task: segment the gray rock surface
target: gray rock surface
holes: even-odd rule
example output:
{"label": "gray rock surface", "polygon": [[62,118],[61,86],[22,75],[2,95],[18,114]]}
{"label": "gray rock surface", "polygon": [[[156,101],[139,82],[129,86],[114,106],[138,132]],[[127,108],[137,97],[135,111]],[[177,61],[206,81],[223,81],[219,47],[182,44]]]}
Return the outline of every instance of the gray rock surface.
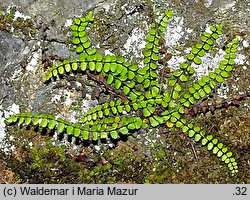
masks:
{"label": "gray rock surface", "polygon": [[20,71],[20,63],[23,58],[24,58],[25,54],[25,45],[23,41],[21,39],[17,38],[10,34],[5,32],[0,32],[0,98],[1,100],[10,95],[12,99],[14,95],[14,91],[11,86],[11,82],[15,79],[20,78],[18,77],[22,75],[21,74],[17,74],[16,71]]}

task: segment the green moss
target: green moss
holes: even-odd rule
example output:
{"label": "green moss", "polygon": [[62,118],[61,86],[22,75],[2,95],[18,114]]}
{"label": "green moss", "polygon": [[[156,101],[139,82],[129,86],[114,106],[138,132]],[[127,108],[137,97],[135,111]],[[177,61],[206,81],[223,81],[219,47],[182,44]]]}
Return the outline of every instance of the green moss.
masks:
{"label": "green moss", "polygon": [[[47,136],[40,136],[33,131],[29,131],[23,129],[14,131],[16,134],[12,143],[16,148],[11,156],[4,156],[5,164],[5,168],[10,170],[12,177],[4,177],[16,183],[115,183],[249,183],[250,178],[247,167],[243,170],[239,172],[237,176],[233,177],[228,174],[226,167],[222,167],[216,158],[199,145],[194,148],[199,159],[195,159],[192,149],[186,139],[181,137],[181,132],[174,130],[161,136],[161,140],[166,141],[170,146],[157,141],[150,145],[148,145],[146,150],[144,146],[136,144],[142,139],[134,139],[130,137],[127,142],[119,142],[115,149],[109,149],[101,148],[100,153],[90,151],[89,148],[82,148],[82,151],[94,161],[92,163],[74,161],[78,155],[70,146],[58,146],[49,141]],[[238,137],[246,137],[242,144],[232,149],[240,156],[239,162],[242,167],[248,165],[249,155],[247,152],[247,148],[249,140],[244,124],[250,127],[249,118],[242,118],[240,124],[241,124],[237,130]],[[209,117],[199,119],[204,123],[210,123],[215,124],[219,121],[210,121]],[[237,116],[242,115],[241,111],[234,113],[235,123],[239,123]],[[103,166],[101,163],[103,159],[107,162]],[[231,117],[229,116],[217,116],[223,118]],[[33,143],[32,147],[28,146],[31,141]],[[230,134],[230,130],[225,129],[226,132]],[[207,159],[200,159],[205,156]]]}
{"label": "green moss", "polygon": [[59,164],[59,162],[63,162],[66,160],[65,153],[64,151],[65,147],[57,147],[53,145],[50,141],[47,141],[42,147],[36,148],[31,148],[30,151],[29,156],[32,161],[31,164],[32,169],[47,170],[47,169],[50,170],[53,168],[57,168]]}
{"label": "green moss", "polygon": [[37,31],[36,27],[32,19],[24,19],[20,17],[19,17],[16,19],[14,19],[16,8],[14,7],[12,7],[8,13],[1,12],[0,17],[0,30],[12,33],[15,35],[19,35],[21,34],[25,37],[34,37]]}

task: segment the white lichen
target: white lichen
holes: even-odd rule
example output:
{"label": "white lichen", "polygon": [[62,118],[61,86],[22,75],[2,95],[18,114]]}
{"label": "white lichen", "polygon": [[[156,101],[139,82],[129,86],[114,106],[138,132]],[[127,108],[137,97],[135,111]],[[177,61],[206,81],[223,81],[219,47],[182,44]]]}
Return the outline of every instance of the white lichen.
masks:
{"label": "white lichen", "polygon": [[73,20],[72,19],[68,19],[68,21],[67,19],[64,25],[65,27],[69,27],[73,24]]}
{"label": "white lichen", "polygon": [[249,41],[245,40],[242,41],[243,47],[247,48],[248,46],[249,48]]}
{"label": "white lichen", "polygon": [[88,109],[93,107],[97,105],[98,103],[98,101],[96,100],[91,100],[91,95],[87,94],[85,99],[82,100],[82,104],[81,111],[84,113],[88,111]]}
{"label": "white lichen", "polygon": [[105,57],[107,55],[114,55],[110,50],[106,49],[104,52]]}
{"label": "white lichen", "polygon": [[235,63],[238,65],[242,65],[246,63],[247,62],[249,61],[246,60],[246,56],[242,54],[238,54],[236,58],[235,59]]}
{"label": "white lichen", "polygon": [[[29,62],[26,67],[27,72],[28,71],[35,72],[37,69],[39,60],[41,60],[42,54],[42,49],[40,48],[41,44],[41,43],[39,40],[36,45],[34,45],[33,49],[34,53],[31,54],[31,57]],[[36,50],[37,49],[39,50]]]}
{"label": "white lichen", "polygon": [[210,7],[213,3],[214,0],[207,0],[204,5],[207,7]]}
{"label": "white lichen", "polygon": [[[3,152],[7,154],[14,150],[15,148],[14,146],[9,144],[7,140],[6,125],[5,120],[11,115],[16,114],[20,112],[19,107],[20,106],[14,103],[12,105],[5,109],[0,104],[0,149],[4,151]],[[14,139],[13,138],[11,135],[9,138],[10,141]]]}
{"label": "white lichen", "polygon": [[17,18],[23,18],[24,20],[31,19],[31,17],[26,15],[25,15],[17,10],[15,13],[14,18],[15,21]]}
{"label": "white lichen", "polygon": [[[175,49],[176,46],[180,44],[180,39],[181,39],[185,37],[184,24],[184,18],[182,17],[174,16],[172,17],[174,18],[170,19],[165,36],[165,42],[170,49]],[[189,31],[189,32],[191,31],[192,32],[191,28]]]}
{"label": "white lichen", "polygon": [[228,98],[228,94],[229,90],[228,85],[224,84],[221,84],[220,87],[217,88],[217,93],[218,97],[222,98],[223,99],[227,99]]}
{"label": "white lichen", "polygon": [[[137,60],[143,57],[142,50],[145,46],[146,45],[145,38],[145,32],[140,28],[138,27],[133,29],[130,37],[129,37],[124,45],[124,50],[122,50],[122,55],[129,55],[129,56],[132,60],[133,58]],[[143,63],[142,61],[138,63],[139,67],[143,67]]]}

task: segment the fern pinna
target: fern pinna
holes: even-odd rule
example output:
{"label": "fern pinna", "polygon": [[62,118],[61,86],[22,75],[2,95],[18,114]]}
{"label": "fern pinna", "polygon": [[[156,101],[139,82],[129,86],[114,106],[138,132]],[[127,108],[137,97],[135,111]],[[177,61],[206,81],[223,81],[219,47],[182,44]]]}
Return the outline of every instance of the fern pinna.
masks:
{"label": "fern pinna", "polygon": [[144,67],[140,68],[137,64],[132,63],[123,57],[119,57],[112,55],[102,55],[92,45],[90,40],[86,34],[86,29],[90,23],[94,20],[92,12],[89,12],[86,17],[74,18],[71,28],[73,37],[72,42],[75,52],[79,54],[79,59],[71,59],[57,62],[54,66],[49,69],[45,77],[45,81],[49,81],[53,77],[76,72],[85,73],[96,77],[95,80],[117,95],[114,100],[92,108],[82,115],[81,119],[76,123],[72,123],[48,114],[21,113],[10,116],[7,120],[8,123],[16,123],[27,126],[38,126],[82,138],[83,140],[94,141],[107,138],[118,139],[122,135],[126,135],[140,129],[145,129],[149,126],[154,127],[161,125],[178,128],[196,142],[199,142],[226,164],[233,175],[238,171],[237,163],[231,151],[222,143],[212,135],[207,134],[201,127],[188,122],[185,118],[185,110],[211,93],[218,83],[222,83],[228,76],[233,67],[236,56],[237,46],[238,40],[235,38],[226,46],[224,59],[220,61],[219,66],[207,75],[202,77],[194,83],[190,79],[195,72],[192,65],[200,65],[202,62],[202,58],[211,48],[217,39],[222,33],[222,28],[220,25],[216,26],[211,26],[209,31],[202,33],[200,40],[192,49],[191,53],[186,56],[186,61],[180,65],[178,70],[173,71],[164,81],[160,81],[159,70],[160,65],[158,62],[161,57],[161,52],[162,39],[169,21],[173,14],[173,10],[166,10],[162,15],[158,23],[152,23],[151,27],[146,38],[147,44],[143,50],[144,60]]}

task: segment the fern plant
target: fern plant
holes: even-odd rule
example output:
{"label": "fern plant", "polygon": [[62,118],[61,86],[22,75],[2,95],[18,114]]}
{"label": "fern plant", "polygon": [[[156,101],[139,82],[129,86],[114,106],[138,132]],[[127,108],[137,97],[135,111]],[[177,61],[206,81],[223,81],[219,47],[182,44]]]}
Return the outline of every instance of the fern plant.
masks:
{"label": "fern plant", "polygon": [[89,12],[85,17],[78,18],[74,18],[71,28],[73,37],[72,42],[75,52],[79,54],[79,59],[71,59],[58,62],[49,69],[45,77],[45,81],[49,81],[53,77],[57,77],[63,75],[77,72],[91,74],[96,77],[95,79],[109,90],[116,94],[115,100],[99,105],[90,109],[84,113],[77,123],[72,123],[61,118],[57,118],[50,114],[28,113],[21,113],[10,116],[7,120],[8,123],[16,123],[27,126],[37,126],[82,138],[83,140],[94,141],[107,138],[118,139],[122,135],[126,135],[140,129],[145,129],[149,126],[156,127],[160,125],[164,125],[181,129],[183,133],[187,135],[195,141],[200,143],[226,164],[232,174],[236,173],[238,169],[237,163],[231,151],[213,135],[208,134],[199,126],[188,122],[185,118],[185,109],[193,105],[199,100],[204,98],[212,92],[218,83],[222,83],[229,75],[233,68],[237,50],[238,39],[234,39],[226,46],[224,59],[220,61],[219,66],[207,75],[202,77],[194,83],[190,80],[195,71],[191,64],[201,65],[202,58],[211,48],[222,33],[222,27],[219,25],[210,27],[210,31],[202,33],[199,43],[195,44],[190,54],[186,55],[186,61],[181,64],[178,70],[173,71],[164,81],[160,81],[159,72],[159,68],[160,64],[158,62],[161,57],[161,39],[163,38],[170,19],[173,14],[173,10],[166,10],[161,16],[159,23],[152,23],[151,27],[146,38],[147,44],[143,50],[144,60],[144,67],[140,68],[137,64],[132,63],[123,57],[119,57],[112,55],[103,56],[92,46],[91,42],[86,33],[86,29],[90,23],[94,22],[93,13]]}

